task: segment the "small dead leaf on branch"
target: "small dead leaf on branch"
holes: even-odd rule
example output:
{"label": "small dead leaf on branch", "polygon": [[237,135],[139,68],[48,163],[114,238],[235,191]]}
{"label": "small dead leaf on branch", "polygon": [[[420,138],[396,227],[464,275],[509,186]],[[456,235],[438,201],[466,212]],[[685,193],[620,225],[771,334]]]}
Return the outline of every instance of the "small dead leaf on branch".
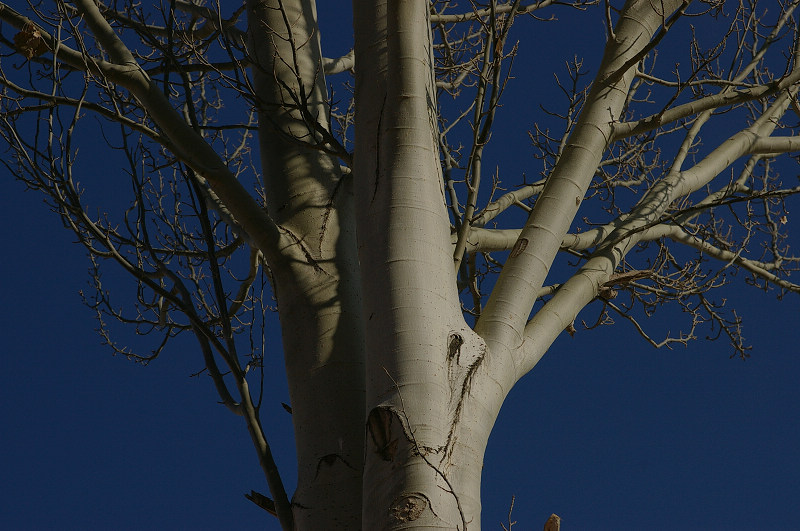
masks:
{"label": "small dead leaf on branch", "polygon": [[28,22],[14,37],[14,42],[18,51],[28,59],[39,56],[48,51],[48,47],[39,29],[35,24]]}
{"label": "small dead leaf on branch", "polygon": [[560,529],[561,518],[555,514],[551,514],[544,526],[544,531],[559,531]]}

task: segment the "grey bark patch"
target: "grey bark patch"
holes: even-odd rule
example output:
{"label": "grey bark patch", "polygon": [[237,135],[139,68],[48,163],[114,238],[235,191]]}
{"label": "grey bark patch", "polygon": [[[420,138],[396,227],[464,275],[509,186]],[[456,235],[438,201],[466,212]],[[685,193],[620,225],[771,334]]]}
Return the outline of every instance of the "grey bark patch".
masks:
{"label": "grey bark patch", "polygon": [[390,514],[393,519],[398,522],[409,522],[417,520],[421,516],[428,504],[427,500],[423,495],[416,493],[412,493],[398,498],[393,502],[390,508]]}

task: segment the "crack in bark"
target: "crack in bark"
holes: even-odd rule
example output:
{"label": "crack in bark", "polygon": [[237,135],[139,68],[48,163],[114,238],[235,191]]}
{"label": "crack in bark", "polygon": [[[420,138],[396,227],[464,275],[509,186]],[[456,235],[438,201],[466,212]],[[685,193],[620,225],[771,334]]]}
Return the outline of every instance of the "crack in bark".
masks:
{"label": "crack in bark", "polygon": [[322,248],[328,221],[333,210],[333,206],[343,182],[346,177],[353,174],[341,174],[335,185],[327,204],[326,204],[320,229],[319,246],[320,253],[322,252]]}
{"label": "crack in bark", "polygon": [[381,169],[381,135],[382,123],[387,99],[387,95],[385,92],[379,115],[376,130],[377,130],[376,141],[376,161],[375,178],[373,194],[371,202],[374,202],[377,196],[379,180]]}
{"label": "crack in bark", "polygon": [[456,437],[455,433],[456,431],[465,400],[471,388],[471,382],[478,369],[486,357],[487,349],[485,344],[480,344],[481,350],[477,357],[468,367],[461,383],[461,388],[456,406],[453,413],[453,417],[450,424],[450,428],[445,445],[445,451],[440,462],[443,463],[451,456],[454,448]]}

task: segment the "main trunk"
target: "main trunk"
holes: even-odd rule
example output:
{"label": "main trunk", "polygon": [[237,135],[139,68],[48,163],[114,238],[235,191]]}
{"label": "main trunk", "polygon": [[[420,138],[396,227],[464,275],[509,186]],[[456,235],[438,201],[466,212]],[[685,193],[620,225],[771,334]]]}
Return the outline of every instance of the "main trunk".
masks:
{"label": "main trunk", "polygon": [[367,352],[367,428],[362,529],[478,529],[480,524],[480,473],[485,441],[480,435],[492,427],[481,427],[474,436],[460,429],[463,398],[469,391],[470,380],[486,354],[483,342],[466,326],[460,311],[439,163],[428,4],[427,0],[381,2],[355,0],[356,108],[355,173],[359,255],[361,260]]}
{"label": "main trunk", "polygon": [[260,144],[267,211],[291,244],[281,250],[280,260],[270,264],[278,305],[297,449],[298,485],[291,502],[295,529],[360,529],[360,497],[364,450],[364,401],[363,333],[352,196],[352,179],[341,175],[337,160],[319,150],[328,124],[328,110],[314,0],[277,0],[264,2],[248,2],[249,46],[254,65],[252,73],[258,99]]}

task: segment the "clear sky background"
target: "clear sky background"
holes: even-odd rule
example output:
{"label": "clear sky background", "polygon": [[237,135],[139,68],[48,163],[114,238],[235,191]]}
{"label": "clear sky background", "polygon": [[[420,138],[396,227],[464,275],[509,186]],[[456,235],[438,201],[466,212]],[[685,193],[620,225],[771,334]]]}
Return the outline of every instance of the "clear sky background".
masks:
{"label": "clear sky background", "polygon": [[[562,516],[564,529],[794,529],[800,521],[800,462],[800,420],[796,410],[800,401],[800,317],[796,295],[779,302],[739,282],[722,294],[745,318],[745,337],[754,348],[750,360],[728,359],[732,351],[725,342],[694,341],[688,348],[653,350],[625,324],[561,337],[540,364],[509,395],[489,444],[484,469],[483,528],[499,530],[515,495],[513,517],[519,530],[539,529],[552,511]],[[0,226],[5,227],[1,262],[3,337],[0,395],[0,529],[278,529],[277,523],[242,496],[251,490],[267,491],[243,422],[219,405],[209,379],[189,377],[203,367],[200,354],[190,338],[178,342],[147,368],[113,356],[93,330],[92,312],[82,305],[78,292],[87,287],[89,260],[39,198],[1,170]],[[563,61],[582,54],[593,71],[603,42],[602,11],[583,14],[561,12],[574,26],[519,23],[530,32],[515,66],[516,79],[508,90],[490,153],[509,175],[535,170],[526,134],[540,104],[552,95],[550,71],[563,71]],[[265,428],[290,488],[294,480],[290,418],[279,405],[289,398],[274,366],[267,403]],[[327,55],[347,52],[350,40],[347,8],[327,3],[319,9]],[[113,187],[118,172],[108,167],[85,180]],[[790,219],[789,228],[800,235],[800,221]],[[280,361],[280,345],[271,347],[276,366]],[[655,326],[676,331],[678,326],[656,321]]]}

